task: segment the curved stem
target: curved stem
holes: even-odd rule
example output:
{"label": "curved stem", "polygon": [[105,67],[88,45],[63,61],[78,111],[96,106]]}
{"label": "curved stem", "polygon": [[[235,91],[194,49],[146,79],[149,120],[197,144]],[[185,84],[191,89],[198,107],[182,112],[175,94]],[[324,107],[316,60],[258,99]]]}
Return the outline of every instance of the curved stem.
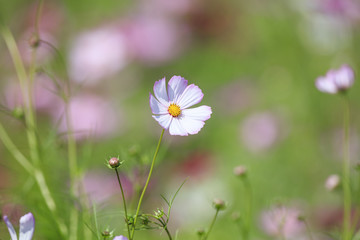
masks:
{"label": "curved stem", "polygon": [[214,225],[218,215],[219,211],[219,209],[217,209],[214,217],[210,225],[209,229],[206,234],[204,238],[204,240],[206,240],[208,237]]}
{"label": "curved stem", "polygon": [[121,192],[123,201],[125,216],[125,221],[127,226],[128,234],[129,239],[130,237],[130,230],[128,222],[128,218],[126,202],[124,193],[123,189],[117,168],[115,168],[115,170],[117,177]]}
{"label": "curved stem", "polygon": [[166,129],[163,129],[160,136],[158,143],[151,165],[148,177],[142,192],[139,200],[135,216],[134,221],[134,225],[132,229],[131,235],[129,240],[132,240],[134,236],[137,219],[140,209],[144,195],[149,183],[152,173],[154,165],[160,146],[165,130]]}
{"label": "curved stem", "polygon": [[344,97],[344,112],[343,147],[343,184],[344,198],[344,202],[343,231],[343,235],[342,240],[351,240],[351,200],[350,177],[350,167],[349,144],[349,132],[350,110],[349,101],[346,95]]}

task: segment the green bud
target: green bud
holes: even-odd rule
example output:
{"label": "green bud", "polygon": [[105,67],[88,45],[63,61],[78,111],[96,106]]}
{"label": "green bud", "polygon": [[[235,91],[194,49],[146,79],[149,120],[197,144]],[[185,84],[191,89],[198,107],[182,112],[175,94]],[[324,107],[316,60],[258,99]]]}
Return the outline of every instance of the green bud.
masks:
{"label": "green bud", "polygon": [[213,205],[216,210],[221,211],[219,210],[224,210],[226,208],[225,203],[223,200],[219,199],[214,199],[213,201]]}

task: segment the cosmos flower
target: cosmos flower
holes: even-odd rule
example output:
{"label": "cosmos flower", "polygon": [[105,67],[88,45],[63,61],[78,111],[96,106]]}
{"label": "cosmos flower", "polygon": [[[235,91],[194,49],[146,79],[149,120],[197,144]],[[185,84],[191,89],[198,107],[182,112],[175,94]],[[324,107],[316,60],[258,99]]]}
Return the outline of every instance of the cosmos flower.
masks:
{"label": "cosmos flower", "polygon": [[[20,218],[20,225],[19,240],[31,240],[33,236],[35,225],[35,220],[32,214],[33,213],[28,213],[26,214]],[[3,218],[3,219],[7,226],[11,237],[11,240],[18,240],[17,235],[14,228],[6,215]]]}
{"label": "cosmos flower", "polygon": [[324,76],[318,77],[315,83],[317,89],[323,92],[331,94],[335,94],[339,92],[344,91],[351,87],[353,85],[354,81],[354,72],[352,68],[350,66],[346,65],[342,65],[339,69],[335,70],[331,70],[327,72],[326,76]]}
{"label": "cosmos flower", "polygon": [[166,83],[165,78],[155,82],[153,90],[154,90],[154,96],[150,93],[150,106],[153,114],[153,118],[165,129],[169,129],[169,134],[174,135],[186,136],[189,134],[197,134],[204,125],[205,121],[209,119],[212,112],[211,107],[205,105],[190,109],[188,108],[200,102],[203,98],[203,94],[200,88],[194,84],[188,85],[188,81],[180,76],[173,76],[168,83],[168,87],[166,89]]}
{"label": "cosmos flower", "polygon": [[261,217],[261,221],[263,229],[269,236],[281,237],[285,239],[292,239],[297,237],[304,229],[304,224],[299,220],[300,214],[300,210],[293,207],[278,206],[264,212]]}

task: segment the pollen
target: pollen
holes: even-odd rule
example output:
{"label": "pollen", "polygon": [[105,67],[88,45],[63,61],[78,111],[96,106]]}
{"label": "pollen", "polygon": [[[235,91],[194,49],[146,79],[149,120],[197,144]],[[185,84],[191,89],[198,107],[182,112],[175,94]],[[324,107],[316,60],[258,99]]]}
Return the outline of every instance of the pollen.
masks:
{"label": "pollen", "polygon": [[168,112],[171,116],[176,117],[177,117],[181,114],[181,110],[179,106],[173,103],[172,102],[168,108]]}

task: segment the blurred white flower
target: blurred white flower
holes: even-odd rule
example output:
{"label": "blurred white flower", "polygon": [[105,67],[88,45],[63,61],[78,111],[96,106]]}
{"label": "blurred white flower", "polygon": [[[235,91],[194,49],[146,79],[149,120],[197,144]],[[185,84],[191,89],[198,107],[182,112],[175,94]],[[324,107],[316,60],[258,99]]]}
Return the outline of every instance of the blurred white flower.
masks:
{"label": "blurred white flower", "polygon": [[[20,225],[19,236],[19,240],[30,240],[32,239],[35,227],[35,220],[33,215],[31,214],[33,213],[28,213],[20,218]],[[11,240],[18,240],[16,232],[14,228],[6,215],[2,217],[7,226],[11,237]]]}
{"label": "blurred white flower", "polygon": [[86,32],[79,35],[75,40],[71,48],[69,55],[69,64],[70,78],[77,82],[88,85],[94,85],[104,78],[111,76],[126,66],[128,62],[127,47],[123,33],[117,27],[105,27]]}

